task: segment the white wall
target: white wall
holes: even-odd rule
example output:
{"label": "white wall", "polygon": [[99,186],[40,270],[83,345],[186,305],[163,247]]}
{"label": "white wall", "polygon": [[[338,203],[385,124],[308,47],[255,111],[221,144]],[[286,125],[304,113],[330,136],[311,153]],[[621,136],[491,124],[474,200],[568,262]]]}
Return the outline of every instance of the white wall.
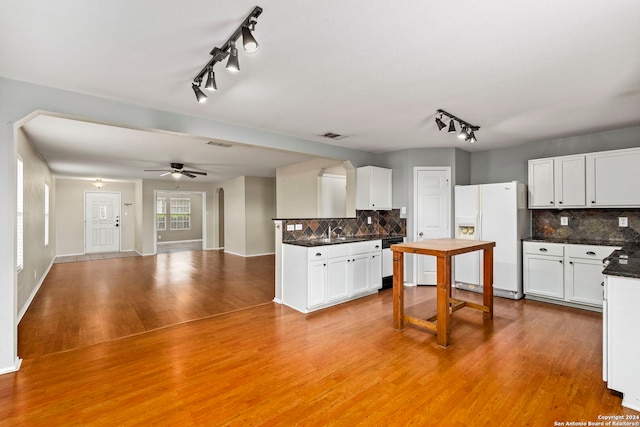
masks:
{"label": "white wall", "polygon": [[92,181],[88,180],[57,178],[56,183],[56,224],[55,228],[56,238],[56,256],[83,254],[85,250],[84,241],[84,204],[85,192],[121,192],[121,223],[120,227],[121,251],[130,251],[135,249],[136,227],[136,219],[135,182],[118,182],[106,181],[103,188],[99,189],[92,185]]}

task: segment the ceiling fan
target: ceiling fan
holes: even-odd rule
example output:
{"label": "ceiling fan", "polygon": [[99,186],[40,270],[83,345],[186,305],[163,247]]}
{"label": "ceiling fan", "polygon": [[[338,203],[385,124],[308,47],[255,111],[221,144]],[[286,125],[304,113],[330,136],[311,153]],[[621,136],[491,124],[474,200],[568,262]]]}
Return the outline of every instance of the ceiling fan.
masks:
{"label": "ceiling fan", "polygon": [[174,178],[179,178],[184,175],[190,178],[196,178],[196,175],[201,175],[205,176],[208,174],[205,172],[190,170],[184,170],[184,164],[180,163],[170,163],[171,170],[163,169],[165,170],[146,170],[144,171],[165,172],[159,176],[165,176],[171,174]]}

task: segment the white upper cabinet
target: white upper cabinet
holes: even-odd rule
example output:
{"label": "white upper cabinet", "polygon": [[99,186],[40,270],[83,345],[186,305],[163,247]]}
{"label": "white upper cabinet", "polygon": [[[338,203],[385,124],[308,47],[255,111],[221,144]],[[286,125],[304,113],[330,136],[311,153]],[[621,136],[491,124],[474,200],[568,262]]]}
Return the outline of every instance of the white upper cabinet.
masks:
{"label": "white upper cabinet", "polygon": [[388,210],[392,209],[392,170],[373,166],[356,168],[356,210]]}
{"label": "white upper cabinet", "polygon": [[529,208],[548,208],[555,207],[554,166],[554,161],[552,157],[548,159],[544,159],[530,160],[528,166],[528,187],[530,192],[529,199]]}
{"label": "white upper cabinet", "polygon": [[586,194],[585,185],[585,155],[569,156],[531,160],[529,162],[529,189],[530,193],[529,202],[529,208],[552,208],[585,207]]}
{"label": "white upper cabinet", "polygon": [[577,155],[528,160],[529,208],[571,208],[598,207],[615,208],[640,206],[640,187],[636,183],[640,182],[640,148],[617,150]]}
{"label": "white upper cabinet", "polygon": [[640,148],[627,149],[587,154],[587,173],[588,205],[592,207],[636,207],[640,206],[640,160]]}
{"label": "white upper cabinet", "polygon": [[585,158],[584,154],[576,156],[566,156],[555,158],[555,174],[556,178],[555,183],[556,207],[560,208],[575,207],[586,207]]}

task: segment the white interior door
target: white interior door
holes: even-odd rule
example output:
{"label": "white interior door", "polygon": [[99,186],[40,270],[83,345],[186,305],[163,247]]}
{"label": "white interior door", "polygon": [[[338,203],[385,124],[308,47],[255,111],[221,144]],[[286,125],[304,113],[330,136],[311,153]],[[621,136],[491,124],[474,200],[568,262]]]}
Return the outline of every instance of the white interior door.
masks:
{"label": "white interior door", "polygon": [[[451,200],[450,167],[431,168],[425,167],[414,168],[415,216],[415,241],[419,241],[438,238],[451,238]],[[415,257],[415,271],[416,285],[435,285],[437,281],[436,257],[420,255]]]}
{"label": "white interior door", "polygon": [[120,251],[120,227],[121,193],[97,192],[85,192],[85,253],[110,252]]}

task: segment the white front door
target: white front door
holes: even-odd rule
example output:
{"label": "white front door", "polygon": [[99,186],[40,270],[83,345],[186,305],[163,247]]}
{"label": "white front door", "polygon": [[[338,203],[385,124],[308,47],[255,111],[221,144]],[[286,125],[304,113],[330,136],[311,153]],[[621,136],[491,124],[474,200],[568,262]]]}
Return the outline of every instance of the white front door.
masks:
{"label": "white front door", "polygon": [[[451,238],[451,200],[450,167],[416,167],[414,171],[415,217],[415,241],[440,238]],[[415,279],[417,285],[435,285],[437,281],[436,258],[432,256],[415,255]]]}
{"label": "white front door", "polygon": [[110,252],[120,252],[120,229],[121,193],[99,192],[85,192],[85,253]]}

